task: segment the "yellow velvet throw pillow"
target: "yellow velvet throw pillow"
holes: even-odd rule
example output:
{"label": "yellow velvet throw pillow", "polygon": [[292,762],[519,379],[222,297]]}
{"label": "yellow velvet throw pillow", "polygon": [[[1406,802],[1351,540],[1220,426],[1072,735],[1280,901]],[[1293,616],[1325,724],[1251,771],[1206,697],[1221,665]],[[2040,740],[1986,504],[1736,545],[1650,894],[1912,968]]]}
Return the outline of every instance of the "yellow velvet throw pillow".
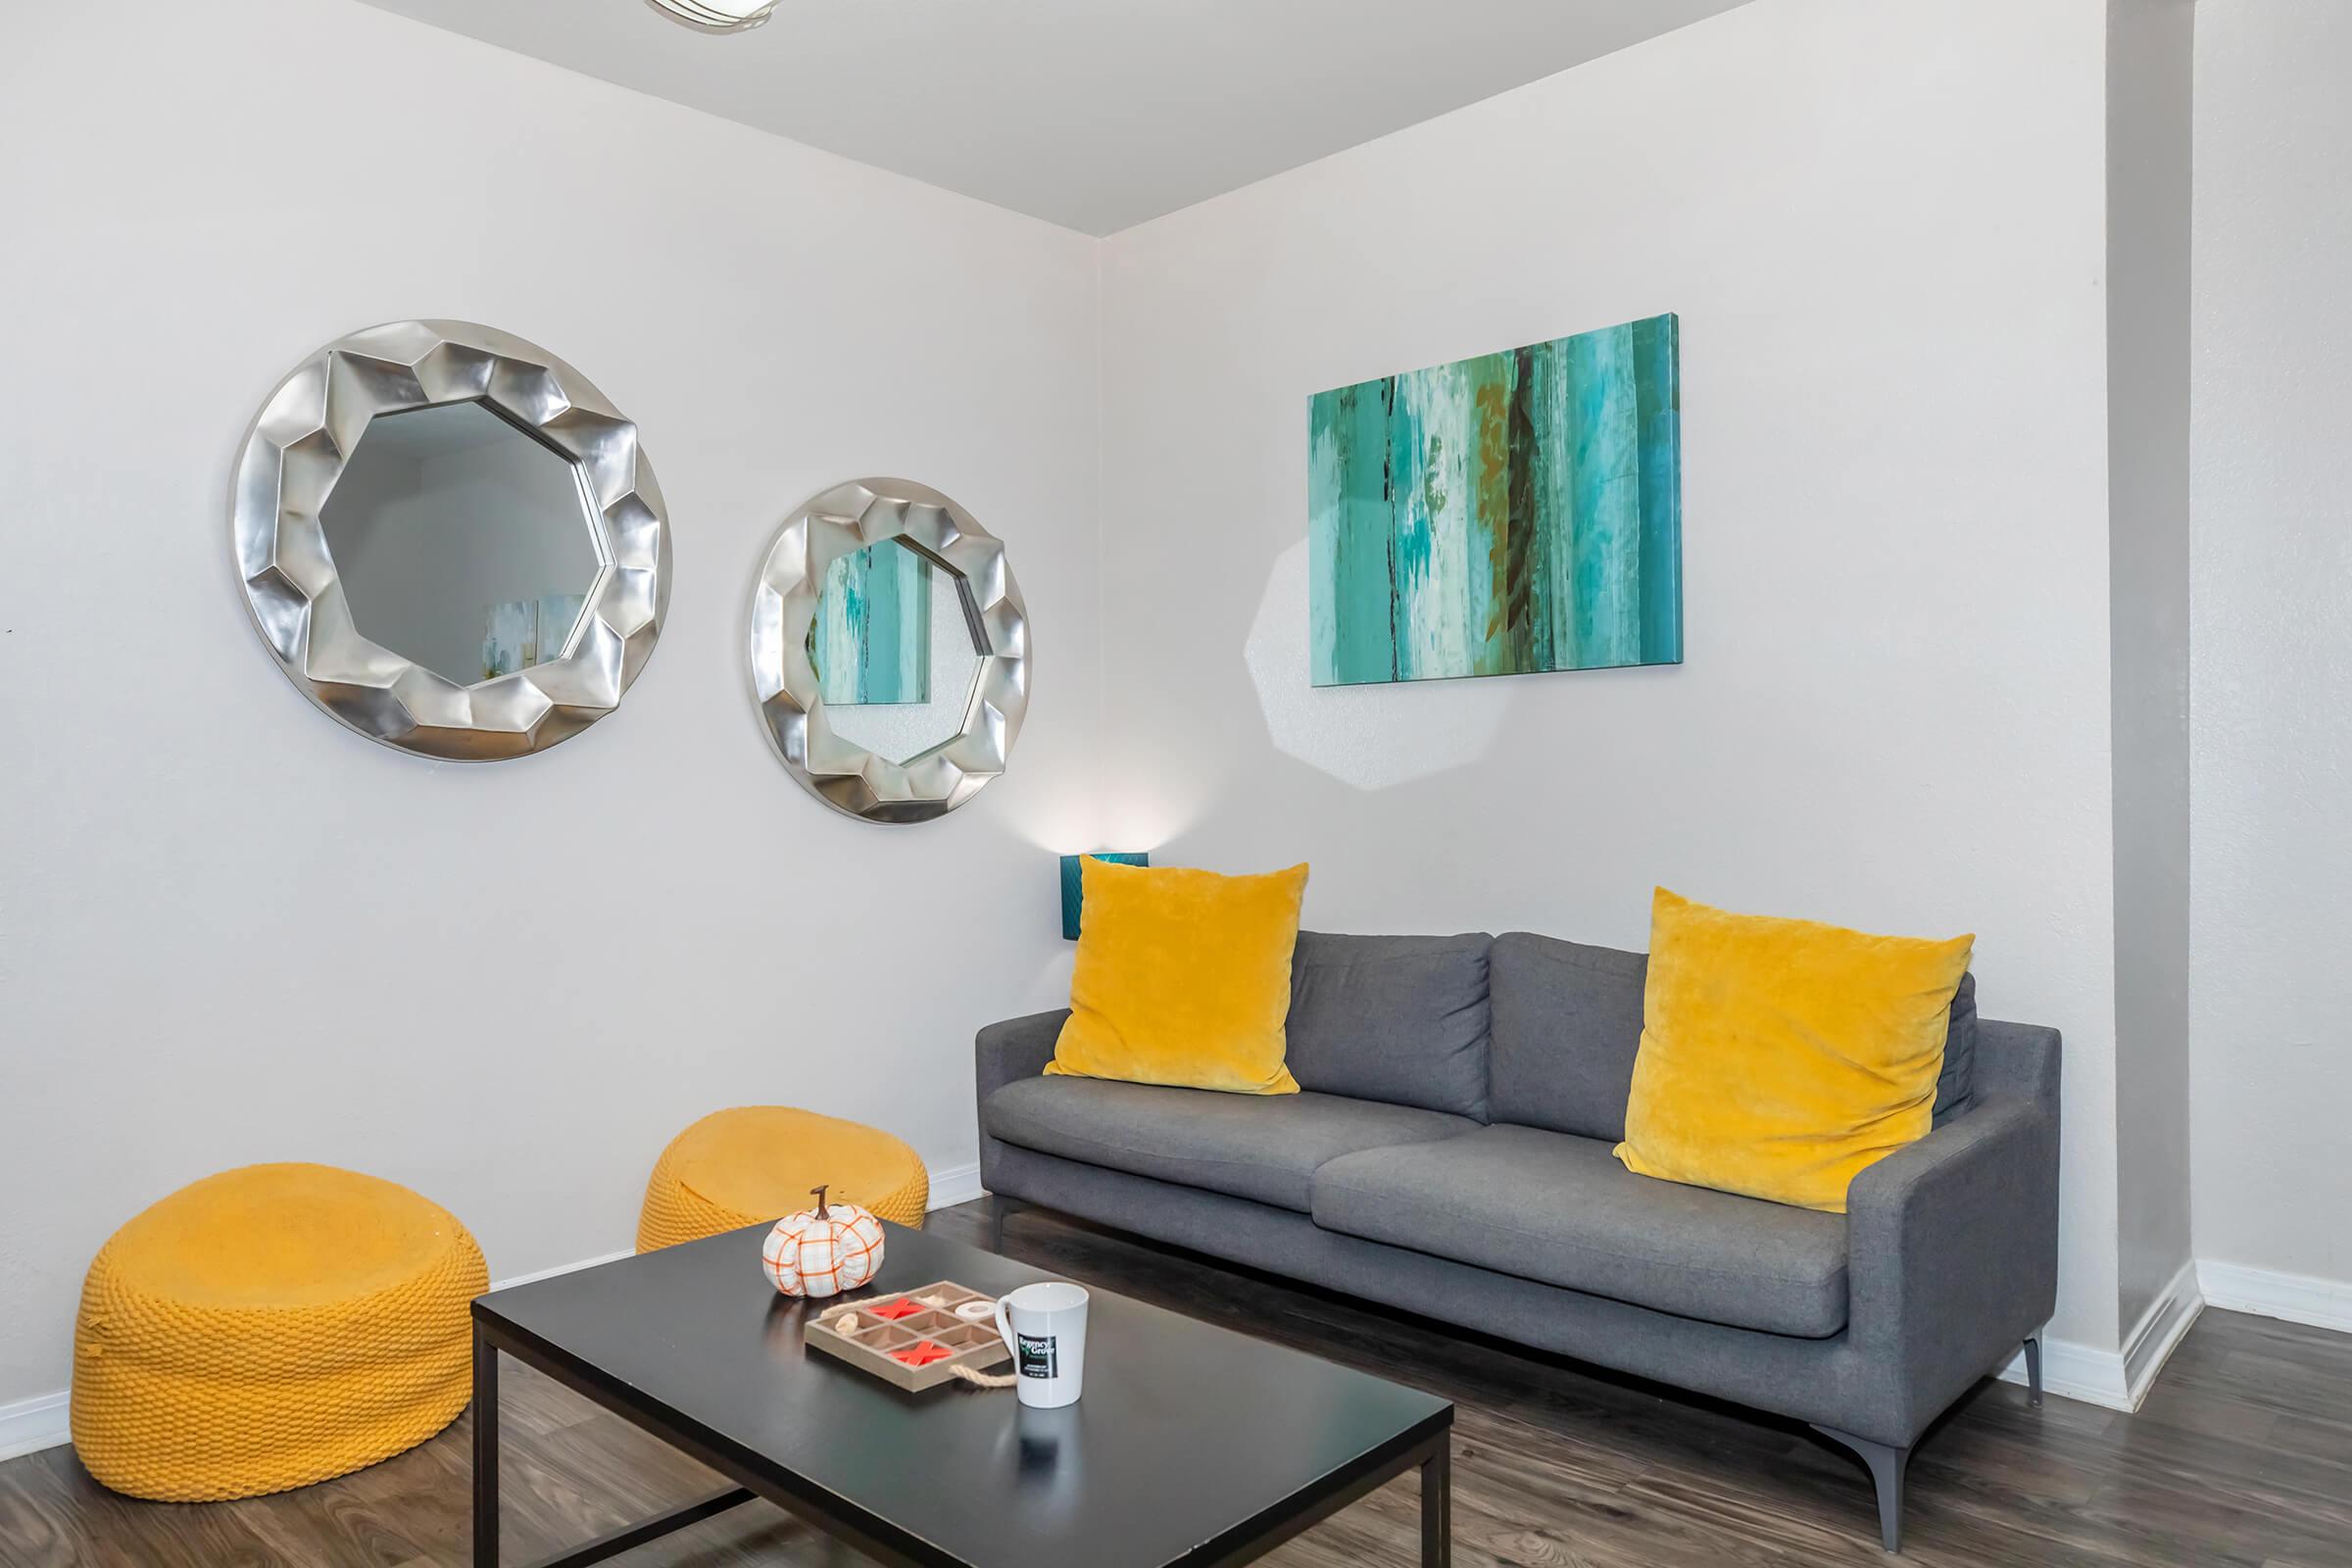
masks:
{"label": "yellow velvet throw pillow", "polygon": [[1125,866],[1088,858],[1082,860],[1082,922],[1071,987],[1071,1007],[1047,1073],[1261,1095],[1299,1092],[1285,1063],[1292,964],[1308,866],[1260,875],[1229,876],[1193,868]]}
{"label": "yellow velvet throw pillow", "polygon": [[1804,920],[1737,914],[1688,901],[1662,888],[1655,890],[1642,1029],[1618,1158],[1637,1173],[1829,1212],[1845,1212],[1847,1187],[1860,1170],[1929,1133],[1952,998],[1971,960],[1973,935],[1942,941],[1873,935]]}

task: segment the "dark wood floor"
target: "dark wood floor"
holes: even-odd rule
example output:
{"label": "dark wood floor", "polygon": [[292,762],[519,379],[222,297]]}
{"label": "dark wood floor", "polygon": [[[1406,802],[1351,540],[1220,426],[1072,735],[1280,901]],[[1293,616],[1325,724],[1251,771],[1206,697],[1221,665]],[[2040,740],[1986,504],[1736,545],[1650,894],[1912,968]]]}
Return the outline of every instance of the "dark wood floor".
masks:
{"label": "dark wood floor", "polygon": [[[1030,1211],[1011,1220],[1004,1250],[1033,1263],[1423,1386],[1456,1399],[1455,1557],[1464,1568],[1648,1568],[1885,1563],[1860,1465],[1798,1428],[1294,1288]],[[2054,1397],[2035,1410],[2017,1387],[1985,1383],[1926,1441],[1914,1464],[1906,1558],[1921,1565],[2166,1564],[2220,1568],[2352,1568],[2352,1337],[2209,1311],[2182,1344],[2142,1410],[2132,1417]],[[97,1488],[64,1447],[0,1465],[0,1563],[10,1568],[460,1568],[469,1561],[468,1432],[464,1421],[433,1443],[357,1476],[281,1496],[203,1507],[130,1503]],[[512,1362],[504,1379],[507,1550],[520,1562],[710,1489],[713,1477]],[[716,1568],[753,1564],[844,1568],[863,1560],[756,1503],[623,1558],[631,1568]],[[1405,1478],[1266,1558],[1280,1568],[1368,1568],[1415,1561],[1418,1483]],[[988,1246],[990,1214],[985,1200],[932,1216],[935,1229]]]}

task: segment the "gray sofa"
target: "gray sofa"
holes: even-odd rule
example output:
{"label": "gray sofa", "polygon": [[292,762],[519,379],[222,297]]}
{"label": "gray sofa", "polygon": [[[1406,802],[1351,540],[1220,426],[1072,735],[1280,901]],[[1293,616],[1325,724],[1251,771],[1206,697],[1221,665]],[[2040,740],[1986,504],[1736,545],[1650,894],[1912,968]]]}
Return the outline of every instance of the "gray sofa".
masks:
{"label": "gray sofa", "polygon": [[1885,1546],[1898,1549],[1903,1470],[1914,1443],[1955,1398],[2025,1347],[2038,1401],[2038,1334],[2054,1307],[2061,1043],[2054,1029],[1977,1018],[1972,977],[1955,1000],[1933,1133],[1858,1176],[1842,1217],[1634,1176],[1615,1161],[1642,1024],[1645,956],[1534,936],[1364,937],[1300,934],[1295,962],[1287,1058],[1302,1094],[1250,1097],[1045,1075],[1064,1012],[991,1024],[976,1038],[982,1181],[1000,1200],[1036,1204],[1554,1352],[1806,1421],[1864,1457],[1877,1487]]}

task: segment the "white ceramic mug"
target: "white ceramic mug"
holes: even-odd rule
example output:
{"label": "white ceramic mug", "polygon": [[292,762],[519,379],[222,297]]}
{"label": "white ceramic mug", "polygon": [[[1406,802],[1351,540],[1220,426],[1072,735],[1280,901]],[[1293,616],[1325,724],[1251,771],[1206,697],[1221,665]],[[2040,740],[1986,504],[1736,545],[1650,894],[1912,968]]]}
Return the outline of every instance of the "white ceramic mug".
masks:
{"label": "white ceramic mug", "polygon": [[1062,1282],[1045,1282],[1020,1287],[997,1302],[996,1323],[1013,1357],[1019,1402],[1032,1407],[1054,1408],[1074,1403],[1082,1395],[1088,1294],[1082,1287]]}

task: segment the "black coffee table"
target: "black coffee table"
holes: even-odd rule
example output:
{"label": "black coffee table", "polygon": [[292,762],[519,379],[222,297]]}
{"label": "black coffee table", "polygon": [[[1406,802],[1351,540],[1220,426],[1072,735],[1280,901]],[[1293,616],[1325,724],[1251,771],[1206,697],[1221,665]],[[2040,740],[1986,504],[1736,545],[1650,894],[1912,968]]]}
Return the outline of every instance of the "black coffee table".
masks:
{"label": "black coffee table", "polygon": [[[938,1568],[1158,1568],[1249,1562],[1409,1468],[1420,1467],[1422,1568],[1449,1565],[1449,1401],[1099,1290],[1092,1290],[1083,1399],[1064,1410],[1028,1410],[1010,1393],[948,1386],[915,1395],[803,1348],[802,1325],[812,1306],[777,1296],[760,1269],[760,1226],[485,1296],[474,1302],[474,1563],[499,1568],[497,1367],[499,1351],[513,1355],[701,1461],[734,1484],[677,1509],[545,1559],[534,1568],[583,1568],[758,1496],[783,1507],[884,1563]],[[943,1238],[889,1225],[885,1267],[875,1285],[845,1299],[950,1280],[997,1295],[1051,1275]]]}

